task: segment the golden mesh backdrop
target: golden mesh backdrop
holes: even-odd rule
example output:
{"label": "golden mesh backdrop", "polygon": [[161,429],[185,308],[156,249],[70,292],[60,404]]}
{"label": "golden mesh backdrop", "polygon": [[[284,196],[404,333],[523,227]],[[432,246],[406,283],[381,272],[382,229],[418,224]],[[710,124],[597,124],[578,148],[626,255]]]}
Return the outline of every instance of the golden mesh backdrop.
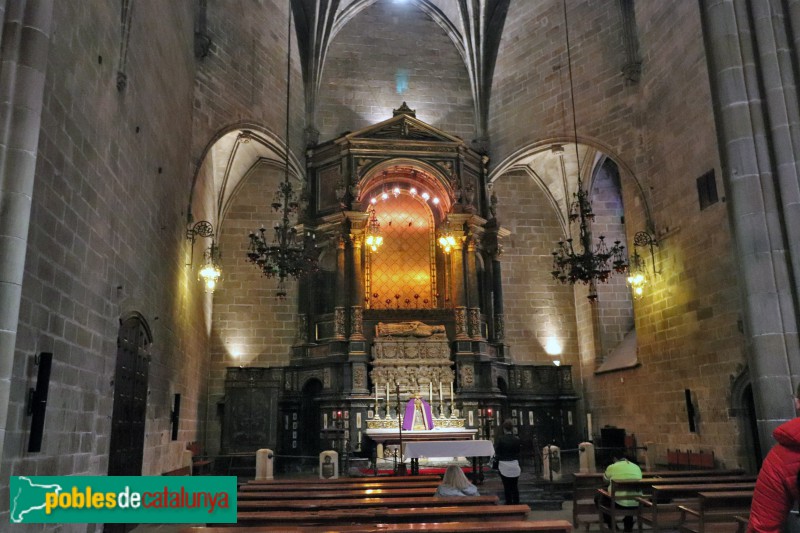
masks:
{"label": "golden mesh backdrop", "polygon": [[435,286],[434,225],[430,209],[420,198],[402,194],[396,197],[390,194],[388,199],[374,205],[384,241],[378,252],[373,253],[367,248],[366,270],[366,293],[369,300],[369,307],[375,309],[406,309],[435,307],[433,292]]}

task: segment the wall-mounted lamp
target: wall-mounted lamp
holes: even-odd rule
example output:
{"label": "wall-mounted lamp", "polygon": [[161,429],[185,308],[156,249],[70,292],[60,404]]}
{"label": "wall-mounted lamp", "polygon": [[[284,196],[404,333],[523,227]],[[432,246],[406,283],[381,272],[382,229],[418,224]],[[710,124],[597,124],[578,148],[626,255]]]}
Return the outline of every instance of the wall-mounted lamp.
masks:
{"label": "wall-mounted lamp", "polygon": [[644,291],[644,287],[647,283],[648,279],[645,259],[638,254],[638,248],[648,246],[650,250],[651,259],[654,275],[658,274],[655,267],[654,247],[659,245],[657,240],[647,232],[641,231],[635,234],[634,239],[634,253],[630,260],[629,274],[627,278],[627,282],[631,287],[633,293],[634,299],[638,300],[643,297]]}
{"label": "wall-mounted lamp", "polygon": [[222,273],[219,264],[220,254],[219,249],[213,239],[211,245],[204,253],[204,264],[198,274],[198,279],[203,282],[206,293],[213,293],[217,285],[222,279]]}
{"label": "wall-mounted lamp", "polygon": [[445,219],[443,223],[440,228],[438,242],[444,253],[449,254],[453,248],[457,243],[456,239],[450,227],[449,221]]}
{"label": "wall-mounted lamp", "polygon": [[371,252],[377,252],[382,245],[384,240],[381,231],[380,224],[377,218],[374,208],[370,207],[369,212],[369,216],[366,227],[366,234],[365,241]]}
{"label": "wall-mounted lamp", "polygon": [[[219,262],[221,255],[218,247],[213,239],[214,235],[213,226],[209,221],[201,220],[187,228],[187,239],[191,241],[191,253],[190,258],[193,258],[194,241],[198,237],[212,238],[211,245],[204,252],[204,260],[203,265],[198,274],[198,279],[203,282],[206,293],[213,293],[216,287],[222,278],[222,274]],[[189,215],[189,225],[192,222],[191,213]],[[189,264],[191,267],[191,259]]]}

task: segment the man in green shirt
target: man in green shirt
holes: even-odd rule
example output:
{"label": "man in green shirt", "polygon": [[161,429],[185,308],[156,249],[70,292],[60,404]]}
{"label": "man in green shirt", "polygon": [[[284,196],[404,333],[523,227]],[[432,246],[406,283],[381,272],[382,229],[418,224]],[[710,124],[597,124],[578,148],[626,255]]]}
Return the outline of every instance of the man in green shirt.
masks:
{"label": "man in green shirt", "polygon": [[[604,476],[604,480],[608,482],[608,492],[611,493],[611,481],[630,480],[638,480],[642,479],[641,467],[623,457],[620,459],[615,458],[613,463],[605,470]],[[634,498],[641,495],[640,491],[636,490],[622,490],[615,493],[616,498],[615,507],[619,509],[628,510],[634,509],[638,506],[638,502]],[[629,532],[633,531],[634,517],[632,514],[626,514],[623,519],[624,531]],[[604,514],[604,520],[609,529],[613,530],[611,522],[611,516],[608,514]],[[606,507],[612,503],[603,495],[604,501],[597,500],[598,505],[605,505]],[[602,496],[598,494],[598,499]]]}

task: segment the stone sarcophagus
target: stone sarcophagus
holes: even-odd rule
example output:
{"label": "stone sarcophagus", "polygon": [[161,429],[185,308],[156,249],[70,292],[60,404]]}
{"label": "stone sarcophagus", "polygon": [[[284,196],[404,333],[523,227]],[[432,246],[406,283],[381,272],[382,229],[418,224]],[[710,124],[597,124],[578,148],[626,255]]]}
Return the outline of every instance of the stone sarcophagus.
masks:
{"label": "stone sarcophagus", "polygon": [[450,345],[443,326],[429,325],[419,322],[403,322],[394,324],[379,323],[376,327],[376,334],[372,349],[372,369],[370,378],[380,391],[384,386],[394,395],[399,387],[400,395],[404,397],[414,394],[420,394],[432,401],[438,400],[437,396],[447,395],[454,380],[452,366]]}

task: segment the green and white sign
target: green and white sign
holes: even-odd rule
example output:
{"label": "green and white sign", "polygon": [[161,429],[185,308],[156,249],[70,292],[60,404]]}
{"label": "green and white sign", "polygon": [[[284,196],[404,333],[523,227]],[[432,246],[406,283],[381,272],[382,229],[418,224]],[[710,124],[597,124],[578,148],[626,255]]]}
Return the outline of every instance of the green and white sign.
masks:
{"label": "green and white sign", "polygon": [[11,476],[10,481],[10,523],[236,523],[237,478],[232,476],[171,477],[153,476]]}

